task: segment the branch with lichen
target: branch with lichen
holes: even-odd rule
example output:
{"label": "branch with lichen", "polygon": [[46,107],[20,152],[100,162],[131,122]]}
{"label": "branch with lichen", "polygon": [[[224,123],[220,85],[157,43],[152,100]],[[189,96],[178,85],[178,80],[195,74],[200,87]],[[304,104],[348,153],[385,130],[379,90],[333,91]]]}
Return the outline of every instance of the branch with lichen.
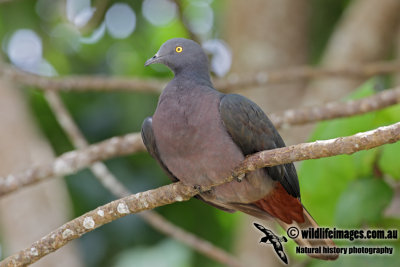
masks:
{"label": "branch with lichen", "polygon": [[248,87],[260,86],[306,80],[324,77],[358,78],[368,78],[376,75],[380,75],[398,72],[400,71],[400,61],[386,61],[364,64],[348,64],[343,66],[329,67],[299,66],[266,71],[261,71],[250,74],[231,74],[226,79],[218,80],[215,83],[217,89],[223,91],[229,91],[239,89],[244,89]]}
{"label": "branch with lichen", "polygon": [[[136,152],[145,150],[139,133],[133,133],[120,137],[115,137],[97,144],[92,145],[86,148],[65,153],[58,157],[54,162],[34,167],[22,172],[11,174],[6,177],[0,177],[0,196],[7,194],[27,185],[33,184],[51,177],[69,175],[74,173],[96,162],[105,160],[114,157],[127,155]],[[400,88],[383,91],[372,96],[361,99],[344,102],[332,102],[325,105],[307,108],[301,108],[294,110],[288,110],[281,115],[275,114],[270,114],[270,118],[277,128],[293,125],[303,124],[308,122],[312,122],[361,114],[372,111],[378,110],[395,104],[400,103]],[[96,167],[100,173],[102,171],[102,167]],[[66,121],[60,117],[59,122]]]}
{"label": "branch with lichen", "polygon": [[138,132],[119,137],[114,137],[105,141],[95,144],[83,149],[67,152],[56,158],[53,162],[36,166],[24,171],[15,174],[11,174],[6,177],[0,177],[0,196],[7,194],[27,185],[30,185],[52,177],[70,175],[96,162],[105,160],[114,157],[128,155],[140,151],[145,151],[145,149],[141,137]]}
{"label": "branch with lichen", "polygon": [[[390,61],[388,62],[380,62],[365,64],[350,65],[338,67],[319,67],[303,66],[281,69],[265,71],[261,71],[256,73],[242,75],[236,74],[230,74],[227,78],[221,79],[216,79],[214,83],[216,88],[221,91],[230,91],[238,89],[244,89],[250,87],[289,82],[326,76],[355,78],[367,78],[376,75],[386,74],[400,72],[400,62],[396,61]],[[0,76],[22,85],[31,86],[43,89],[71,91],[87,91],[91,90],[102,91],[106,91],[125,90],[143,92],[154,92],[159,93],[167,82],[163,80],[115,77],[87,76],[70,76],[57,78],[40,76],[24,72],[6,64],[0,65]]]}
{"label": "branch with lichen", "polygon": [[[89,144],[86,140],[64,105],[60,97],[57,92],[53,91],[45,91],[45,97],[57,120],[61,127],[64,131],[68,137],[75,148],[80,149],[84,149],[88,148]],[[100,162],[96,162],[89,166],[89,167],[92,172],[102,185],[106,188],[113,194],[118,197],[124,197],[131,194],[128,189],[123,186],[119,181],[108,169],[104,163]],[[144,144],[141,145],[140,149],[144,149]],[[139,134],[135,134],[135,138],[137,139]]]}
{"label": "branch with lichen", "polygon": [[[111,202],[85,214],[69,222],[34,243],[29,247],[7,258],[0,262],[0,266],[25,266],[33,263],[48,254],[55,251],[69,242],[105,224],[127,215],[155,208],[164,205],[171,204],[177,201],[185,201],[202,192],[209,190],[212,186],[208,187],[190,186],[178,182],[169,185],[128,196],[124,198]],[[365,150],[380,146],[386,144],[397,142],[400,138],[400,122],[388,126],[380,127],[376,129],[346,137],[342,137],[328,140],[305,143],[259,152],[247,157],[233,172],[231,176],[225,178],[221,183],[212,185],[217,186],[232,181],[235,177],[239,177],[246,173],[260,168],[288,163],[296,161],[329,157],[342,154],[352,154],[358,151]]]}
{"label": "branch with lichen", "polygon": [[68,91],[72,90],[77,91],[87,91],[92,90],[101,91],[128,90],[142,92],[155,92],[160,93],[166,82],[158,80],[152,79],[125,78],[119,77],[86,76],[73,76],[73,75],[61,78],[40,76],[22,71],[12,66],[4,64],[0,64],[0,76],[1,76],[18,84],[35,87],[42,89],[61,91]]}
{"label": "branch with lichen", "polygon": [[352,100],[345,102],[332,102],[319,106],[310,107],[287,110],[281,114],[270,114],[270,118],[277,128],[286,127],[292,125],[299,125],[319,121],[352,116],[378,110],[400,103],[400,87],[389,89],[368,97],[356,100]]}
{"label": "branch with lichen", "polygon": [[[217,261],[227,266],[240,266],[239,260],[234,257],[222,249],[203,239],[191,233],[186,231],[170,222],[154,211],[147,211],[137,214],[157,230],[185,244],[208,257]],[[46,91],[45,96],[58,121],[73,144],[76,148],[81,149],[87,148],[89,144],[86,140],[62,102],[57,92],[51,91]],[[102,185],[116,196],[121,198],[132,194],[110,171],[104,163],[100,162],[96,162],[89,167],[95,176],[101,183]]]}

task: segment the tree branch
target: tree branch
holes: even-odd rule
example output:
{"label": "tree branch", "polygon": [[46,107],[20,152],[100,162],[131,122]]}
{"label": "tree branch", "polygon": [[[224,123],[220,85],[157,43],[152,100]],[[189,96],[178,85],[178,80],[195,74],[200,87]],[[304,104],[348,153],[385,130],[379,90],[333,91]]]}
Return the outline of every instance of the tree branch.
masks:
{"label": "tree branch", "polygon": [[14,174],[11,174],[6,177],[0,177],[0,196],[1,196],[14,191],[24,186],[33,184],[45,179],[52,177],[70,175],[98,161],[103,161],[112,157],[127,155],[140,151],[145,151],[145,149],[141,137],[138,132],[119,137],[114,137],[81,150],[71,151],[63,154],[50,163],[36,166],[25,171]]}
{"label": "tree branch", "polygon": [[[136,194],[117,200],[97,208],[65,224],[25,249],[16,254],[12,255],[0,262],[0,266],[24,266],[35,262],[44,256],[60,248],[70,241],[105,224],[129,214],[135,213],[180,201],[186,201],[195,195],[201,193],[197,187],[184,185],[183,183],[178,182],[166,186]],[[301,160],[323,158],[343,154],[351,154],[361,150],[365,150],[400,140],[400,122],[391,125],[382,127],[366,132],[359,133],[353,136],[343,137],[328,140],[309,143],[304,143],[276,149],[259,152],[248,157],[238,166],[230,177],[226,177],[222,182],[212,186],[217,186],[230,181],[242,174],[264,167],[278,165]],[[211,188],[211,187],[200,188],[202,192]]]}
{"label": "tree branch", "polygon": [[[70,140],[77,149],[86,149],[89,145],[81,132],[77,126],[74,122],[71,116],[65,107],[57,92],[51,91],[46,91],[45,96],[51,108],[59,123]],[[96,162],[89,167],[90,169],[103,186],[109,190],[113,194],[118,197],[124,197],[131,194],[128,189],[123,186],[119,181],[108,169],[104,163],[100,162]],[[145,150],[143,146],[142,149]]]}
{"label": "tree branch", "polygon": [[109,6],[109,0],[104,0],[102,1],[96,1],[95,4],[95,8],[96,8],[94,13],[88,22],[81,28],[79,30],[81,34],[86,35],[92,33],[93,29],[94,28],[98,27],[104,19],[106,11]]}
{"label": "tree branch", "polygon": [[305,80],[323,77],[327,76],[332,77],[359,78],[366,78],[378,75],[387,74],[400,71],[400,61],[385,61],[383,62],[378,62],[366,64],[357,64],[334,67],[322,67],[302,66],[266,71],[261,71],[257,73],[245,75],[232,74],[228,76],[228,78],[224,80],[219,80],[215,82],[216,88],[222,91],[229,91],[237,89],[244,89],[247,87],[254,87],[258,86],[290,82],[301,80]]}
{"label": "tree branch", "polygon": [[194,34],[190,28],[188,23],[183,15],[183,5],[181,0],[174,0],[172,1],[176,4],[177,10],[178,18],[182,24],[186,31],[190,39],[199,43],[201,43],[199,39],[195,33]]}
{"label": "tree branch", "polygon": [[25,266],[33,263],[52,252],[63,246],[70,241],[78,238],[84,234],[112,221],[125,216],[129,214],[151,209],[155,207],[172,203],[178,200],[188,200],[192,196],[199,192],[193,188],[187,187],[180,183],[173,184],[144,192],[135,194],[112,202],[97,208],[67,223],[39,240],[26,249],[3,260],[0,264],[1,267],[8,266]]}
{"label": "tree branch", "polygon": [[319,106],[310,107],[288,110],[287,110],[281,114],[277,114],[273,113],[269,116],[276,128],[286,127],[293,125],[298,125],[313,122],[338,118],[348,117],[382,109],[392,105],[400,103],[400,87],[392,89],[389,89],[368,97],[356,100],[352,100],[345,102],[332,102]]}
{"label": "tree branch", "polygon": [[235,170],[239,175],[259,168],[268,167],[299,161],[311,159],[316,159],[326,157],[330,157],[343,154],[349,155],[362,150],[366,150],[387,144],[394,143],[400,140],[400,122],[391,125],[380,127],[371,131],[363,132],[347,137],[342,137],[308,143],[304,143],[276,149],[263,151],[256,153],[251,156],[246,158],[240,166]]}
{"label": "tree branch", "polygon": [[[241,266],[239,260],[220,248],[205,240],[200,238],[193,234],[184,230],[173,224],[154,211],[147,211],[137,214],[141,217],[157,230],[189,246],[208,257],[228,266]],[[57,92],[51,91],[46,91],[45,96],[51,107],[58,121],[76,148],[81,149],[88,147],[88,143],[73,120],[71,116],[65,107]],[[97,162],[90,166],[90,169],[103,186],[106,188],[116,196],[121,198],[132,194],[109,170],[105,164],[101,162]]]}
{"label": "tree branch", "polygon": [[141,212],[141,216],[146,219],[146,221],[156,229],[169,236],[178,240],[201,253],[212,259],[221,263],[225,266],[239,267],[243,265],[242,264],[239,259],[218,247],[217,247],[208,241],[200,238],[193,234],[185,230],[174,225],[170,222],[165,219],[158,213],[150,211]]}
{"label": "tree branch", "polygon": [[77,91],[87,91],[92,90],[101,91],[124,90],[129,90],[141,92],[155,92],[160,93],[167,82],[165,82],[153,79],[141,79],[133,78],[113,77],[91,76],[73,76],[73,75],[61,78],[57,78],[41,76],[25,72],[17,69],[9,65],[3,64],[0,67],[0,76],[17,83],[28,86],[33,86],[42,89],[61,91],[61,90],[66,91],[72,90]]}
{"label": "tree branch", "polygon": [[[217,89],[221,91],[230,91],[238,89],[244,89],[248,87],[281,83],[326,76],[336,76],[354,78],[367,78],[375,75],[388,74],[400,71],[400,61],[390,61],[388,62],[379,62],[361,65],[357,64],[353,65],[337,67],[318,67],[304,66],[281,69],[244,75],[233,74],[229,75],[227,79],[216,79],[214,84]],[[71,91],[88,91],[92,90],[101,91],[124,90],[143,92],[153,92],[160,93],[167,81],[152,79],[124,78],[120,77],[84,76],[70,76],[59,78],[53,78],[41,76],[24,72],[6,64],[0,65],[0,75],[8,79],[23,85],[37,87],[43,89]]]}
{"label": "tree branch", "polygon": [[[54,162],[34,167],[22,172],[8,175],[7,177],[0,177],[0,196],[10,193],[24,186],[36,183],[45,179],[57,176],[63,176],[72,174],[96,162],[105,160],[114,157],[127,155],[139,151],[146,151],[139,133],[134,133],[119,137],[115,137],[82,149],[65,153],[58,157]],[[360,114],[381,109],[400,102],[400,88],[386,90],[366,98],[345,102],[332,102],[323,106],[293,110],[289,110],[280,115],[274,114],[270,114],[270,118],[277,128],[306,123]],[[103,171],[101,167],[96,167],[99,173]],[[60,124],[65,119],[59,118]]]}

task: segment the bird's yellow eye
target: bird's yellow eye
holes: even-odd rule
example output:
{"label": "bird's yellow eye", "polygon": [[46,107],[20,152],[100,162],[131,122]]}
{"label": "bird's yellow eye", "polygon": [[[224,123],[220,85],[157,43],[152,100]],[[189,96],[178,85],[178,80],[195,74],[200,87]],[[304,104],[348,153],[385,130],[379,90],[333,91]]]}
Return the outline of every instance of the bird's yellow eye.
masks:
{"label": "bird's yellow eye", "polygon": [[181,53],[183,50],[184,49],[180,46],[177,46],[175,50],[177,53]]}

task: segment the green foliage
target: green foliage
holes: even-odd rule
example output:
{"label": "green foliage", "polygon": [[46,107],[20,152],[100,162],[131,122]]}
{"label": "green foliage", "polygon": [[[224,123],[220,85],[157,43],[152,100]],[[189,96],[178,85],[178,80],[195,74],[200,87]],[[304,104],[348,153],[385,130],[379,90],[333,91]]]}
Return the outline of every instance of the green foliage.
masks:
{"label": "green foliage", "polygon": [[393,190],[387,183],[380,179],[371,177],[369,178],[361,178],[354,181],[350,182],[344,192],[340,196],[336,206],[335,225],[342,228],[358,228],[366,224],[371,224],[379,222],[382,218],[382,212],[391,202],[393,195]]}
{"label": "green foliage", "polygon": [[154,266],[163,267],[173,266],[180,267],[187,267],[191,266],[190,264],[191,250],[186,246],[173,240],[165,240],[156,245],[149,247],[139,247],[134,249],[130,249],[122,252],[116,256],[114,267],[129,267],[133,266],[140,267]]}
{"label": "green foliage", "polygon": [[[341,192],[345,190],[349,181],[356,179],[359,175],[366,175],[372,171],[372,162],[375,157],[376,149],[369,151],[364,151],[351,156],[343,155],[315,160],[311,160],[303,162],[299,171],[299,176],[303,202],[322,225],[331,225],[333,221],[332,213],[333,215],[336,208],[336,203]],[[374,121],[376,117],[376,113],[369,113],[362,115],[344,119],[340,119],[319,123],[311,137],[310,141],[321,140],[352,135],[358,132],[366,131],[375,128]],[[364,97],[374,93],[373,88],[373,80],[367,83],[351,96],[352,99]],[[314,215],[318,214],[321,216]]]}
{"label": "green foliage", "polygon": [[392,177],[396,179],[400,179],[399,155],[400,151],[400,144],[398,141],[397,143],[385,146],[379,160],[379,165],[383,172],[388,174],[392,176]]}
{"label": "green foliage", "polygon": [[[343,155],[334,157],[302,162],[299,173],[302,197],[302,202],[320,225],[348,229],[359,229],[363,227],[370,228],[374,226],[393,228],[393,219],[398,223],[396,219],[385,218],[383,212],[392,200],[393,190],[382,177],[387,175],[391,178],[399,179],[400,169],[398,162],[398,156],[400,152],[400,143],[395,143],[366,151],[358,152],[352,155]],[[383,110],[348,118],[338,119],[318,124],[312,136],[310,141],[319,140],[351,135],[363,131],[367,131],[385,125],[400,121],[400,104]],[[399,258],[399,252],[392,256],[376,257],[371,261],[372,257],[360,255],[348,257],[340,257],[338,261],[330,262],[312,261],[311,266],[355,266],[361,264],[368,266],[379,266],[383,264],[391,267]],[[362,86],[347,99],[355,99],[368,96],[375,93],[374,86],[375,81],[371,80]],[[339,241],[340,245],[348,247],[357,244]],[[371,246],[370,242],[360,242],[356,245]],[[399,244],[393,243],[396,247],[398,251]]]}
{"label": "green foliage", "polygon": [[[376,267],[380,266],[389,267],[398,267],[399,261],[400,259],[398,255],[382,256],[373,255],[373,256],[369,255],[365,256],[361,255],[352,255],[346,256],[339,257],[339,259],[335,261],[313,261],[310,266],[315,267],[352,267],[356,266],[369,267]],[[399,249],[399,246],[394,248],[395,252]]]}
{"label": "green foliage", "polygon": [[318,62],[332,33],[334,30],[337,23],[340,19],[342,14],[350,1],[351,0],[326,0],[322,1],[318,0],[313,0],[310,6],[311,7],[310,14],[310,46],[310,60],[314,63]]}
{"label": "green foliage", "polygon": [[[58,16],[56,11],[50,10],[51,19],[41,19],[35,10],[37,1],[15,1],[0,6],[0,34],[5,55],[7,40],[16,29],[33,29],[40,37],[43,44],[43,56],[57,71],[60,76],[73,74],[142,77],[170,77],[171,73],[163,66],[143,67],[145,60],[153,55],[165,40],[175,37],[188,37],[187,33],[181,21],[176,19],[166,26],[158,27],[150,24],[141,14],[141,1],[126,1],[138,15],[135,32],[127,38],[115,40],[107,34],[94,44],[79,43],[77,29],[70,26],[66,20],[64,10],[62,16]],[[398,143],[367,151],[359,152],[351,156],[341,156],[303,162],[299,172],[303,202],[321,225],[347,225],[374,224],[389,228],[400,224],[399,219],[383,217],[382,212],[391,199],[391,190],[383,180],[373,176],[374,167],[395,179],[400,179],[400,170],[397,163],[400,147]],[[171,266],[221,266],[212,260],[173,242],[149,226],[137,216],[128,216],[87,234],[78,240],[85,266],[132,266],[131,262],[154,260],[159,257]],[[117,135],[138,131],[144,118],[152,114],[157,103],[158,96],[154,94],[111,92],[69,92],[61,95],[70,112],[87,139],[92,143]],[[162,207],[156,210],[179,226],[204,238],[229,251],[234,245],[238,214],[228,214],[194,199],[187,202]],[[127,157],[109,160],[106,164],[121,182],[135,193],[170,183],[168,179],[153,159],[144,152]],[[312,62],[318,62],[326,43],[349,0],[335,0],[315,1],[311,3],[310,38],[310,57]],[[320,123],[312,136],[312,140],[333,138],[371,129],[400,120],[400,105],[356,117]],[[110,201],[116,198],[102,187],[92,174],[86,170],[66,178],[75,217]],[[34,118],[58,155],[73,148],[51,112],[41,92],[30,88],[26,93]],[[343,257],[335,262],[313,262],[314,265],[330,265],[353,266],[357,264],[368,266],[395,266],[391,257]],[[215,25],[225,26],[224,12],[229,1],[213,1]],[[372,80],[350,98],[364,97],[375,93]],[[221,38],[220,27],[215,27],[212,35]],[[182,1],[183,7],[191,1]],[[108,7],[116,2],[108,1]],[[369,214],[363,214],[361,210],[367,210]]]}

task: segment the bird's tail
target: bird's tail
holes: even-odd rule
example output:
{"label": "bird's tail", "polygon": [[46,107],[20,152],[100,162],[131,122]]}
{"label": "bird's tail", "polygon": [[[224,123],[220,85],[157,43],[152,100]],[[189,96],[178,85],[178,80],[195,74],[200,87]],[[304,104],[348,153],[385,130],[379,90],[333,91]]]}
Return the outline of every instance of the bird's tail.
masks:
{"label": "bird's tail", "polygon": [[[320,248],[321,253],[316,253],[316,250],[310,253],[306,253],[311,257],[326,260],[336,260],[339,255],[335,253],[324,253],[324,248],[328,250],[336,247],[335,243],[329,238],[325,239],[306,239],[302,237],[301,230],[308,230],[311,228],[315,228],[313,229],[320,228],[316,222],[304,207],[303,208],[304,223],[299,223],[293,220],[291,224],[288,224],[276,218],[274,218],[288,234],[300,247],[315,248]],[[292,227],[296,227],[290,230],[288,230]],[[298,237],[292,238],[297,235]]]}

